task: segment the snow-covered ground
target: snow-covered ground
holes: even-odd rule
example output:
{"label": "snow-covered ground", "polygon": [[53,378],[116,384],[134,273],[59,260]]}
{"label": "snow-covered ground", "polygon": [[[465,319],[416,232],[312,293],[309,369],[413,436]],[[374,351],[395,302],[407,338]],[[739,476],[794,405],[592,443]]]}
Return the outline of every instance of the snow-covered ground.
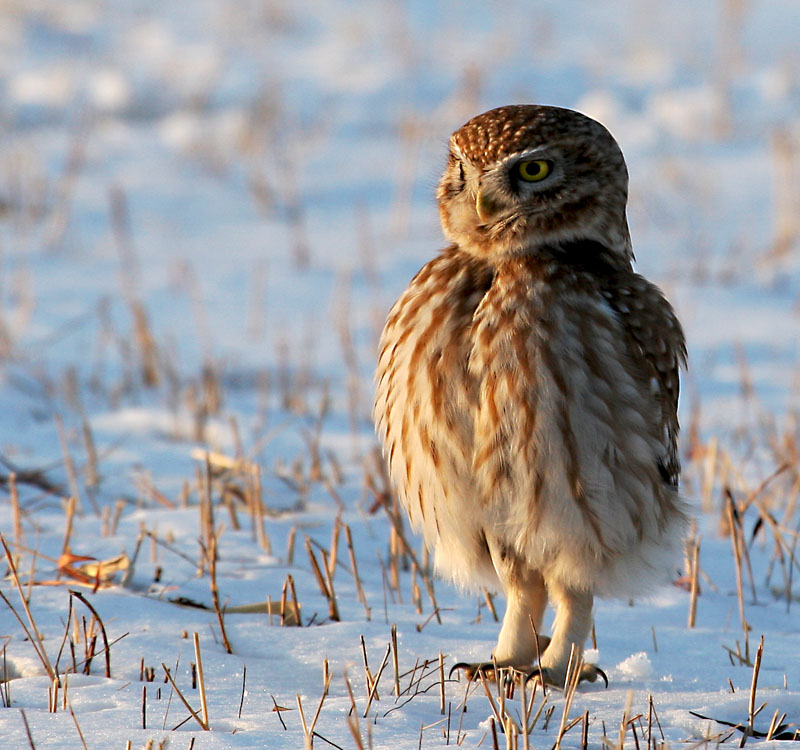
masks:
{"label": "snow-covered ground", "polygon": [[[491,705],[479,685],[463,706],[466,683],[440,679],[455,661],[488,657],[499,627],[485,601],[421,576],[392,534],[369,416],[376,338],[386,312],[413,273],[443,245],[433,194],[450,132],[478,112],[504,103],[533,101],[577,108],[603,121],[618,136],[631,172],[630,220],[639,270],[666,289],[685,325],[691,358],[681,401],[686,490],[696,509],[700,567],[695,628],[689,628],[688,578],[642,602],[597,602],[594,660],[607,670],[610,686],[582,686],[570,702],[551,690],[529,741],[548,749],[575,718],[561,745],[580,748],[585,723],[590,747],[670,743],[739,742],[743,733],[695,714],[746,726],[757,645],[765,637],[754,706],[758,733],[785,714],[784,739],[800,727],[800,628],[797,615],[800,357],[800,7],[795,0],[641,0],[513,2],[289,0],[0,0],[0,529],[14,559],[46,657],[41,659],[14,612],[32,630],[11,575],[1,581],[0,748],[301,748],[324,693],[325,661],[331,679],[314,728],[315,748],[492,747]],[[210,731],[204,733],[165,676],[164,663],[191,707],[201,711],[192,634],[198,633]],[[61,557],[66,545],[74,556],[122,560],[97,592],[74,571],[86,561]],[[278,610],[287,573],[294,582],[303,627],[280,626]],[[323,568],[336,542],[330,567],[340,620],[334,622],[307,548]],[[216,580],[230,655],[215,612],[208,559],[217,538]],[[70,589],[80,591],[105,626],[111,673],[92,611]],[[378,689],[369,701],[362,644]],[[54,700],[45,661],[63,676]],[[353,572],[346,530],[350,529],[364,605]],[[407,536],[421,569],[426,567],[419,541]],[[519,691],[505,705],[514,718],[521,711]],[[17,471],[18,502],[12,502],[8,473]],[[203,450],[211,451],[209,493]],[[735,537],[726,510],[736,505]],[[69,495],[78,497],[69,529]],[[397,654],[400,696],[393,696]]]}

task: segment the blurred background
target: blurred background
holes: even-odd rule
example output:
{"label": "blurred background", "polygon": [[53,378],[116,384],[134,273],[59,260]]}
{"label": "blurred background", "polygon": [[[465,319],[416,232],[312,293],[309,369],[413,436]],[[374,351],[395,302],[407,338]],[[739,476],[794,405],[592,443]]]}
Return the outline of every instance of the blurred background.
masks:
{"label": "blurred background", "polygon": [[[256,436],[273,407],[298,412],[308,408],[306,388],[326,388],[357,456],[371,446],[369,412],[375,341],[386,311],[415,270],[443,245],[433,194],[450,133],[475,113],[509,102],[538,102],[576,108],[602,121],[617,136],[631,173],[630,219],[639,269],[665,288],[685,323],[692,364],[681,409],[698,431],[729,434],[759,414],[786,415],[797,404],[800,267],[800,6],[792,0],[458,2],[445,0],[188,1],[1,0],[0,15],[0,334],[7,455],[42,452],[39,425],[50,413],[86,410],[109,441],[132,429],[208,440],[208,420],[234,409]],[[124,421],[122,409],[149,407]]]}

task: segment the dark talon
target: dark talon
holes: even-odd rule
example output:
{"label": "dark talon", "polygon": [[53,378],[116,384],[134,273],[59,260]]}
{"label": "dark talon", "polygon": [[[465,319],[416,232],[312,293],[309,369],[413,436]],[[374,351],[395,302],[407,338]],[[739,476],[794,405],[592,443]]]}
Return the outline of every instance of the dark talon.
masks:
{"label": "dark talon", "polygon": [[458,662],[451,669],[447,679],[451,679],[453,674],[456,670],[463,669],[467,674],[469,679],[472,680],[476,674],[490,670],[494,670],[495,667],[493,662],[480,662],[476,663]]}
{"label": "dark talon", "polygon": [[457,670],[463,669],[466,670],[470,668],[470,664],[463,662],[459,662],[454,665],[449,672],[448,676],[448,680],[452,678],[453,673]]}
{"label": "dark talon", "polygon": [[[605,672],[600,668],[595,665],[587,664],[584,668],[578,682],[586,681],[595,682],[598,676],[602,678],[606,689],[608,688],[609,684],[608,678]],[[551,679],[546,668],[537,667],[526,674],[525,681],[526,683],[532,679],[538,677],[546,685],[560,688],[564,687]]]}
{"label": "dark talon", "polygon": [[549,685],[552,683],[548,679],[548,673],[547,669],[542,668],[538,666],[538,665],[525,675],[525,684],[535,677],[540,677],[543,684],[545,685]]}

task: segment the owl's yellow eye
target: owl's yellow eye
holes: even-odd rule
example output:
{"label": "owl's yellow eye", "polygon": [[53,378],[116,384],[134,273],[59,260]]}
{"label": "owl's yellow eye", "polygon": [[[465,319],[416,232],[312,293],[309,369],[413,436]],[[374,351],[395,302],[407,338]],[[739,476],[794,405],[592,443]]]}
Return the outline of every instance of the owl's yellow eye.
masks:
{"label": "owl's yellow eye", "polygon": [[547,177],[551,170],[551,162],[544,160],[533,160],[529,161],[521,161],[516,166],[517,175],[523,180],[527,182],[537,182],[542,180]]}

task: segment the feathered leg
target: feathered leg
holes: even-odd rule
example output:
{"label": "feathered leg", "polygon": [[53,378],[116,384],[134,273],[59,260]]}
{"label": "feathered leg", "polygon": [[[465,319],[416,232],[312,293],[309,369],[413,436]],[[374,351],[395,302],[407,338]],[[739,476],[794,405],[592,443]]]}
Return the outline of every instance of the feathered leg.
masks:
{"label": "feathered leg", "polygon": [[[572,649],[574,644],[576,660],[583,654],[584,645],[591,631],[593,598],[592,593],[568,588],[552,582],[548,589],[556,609],[552,638],[537,667],[529,676],[543,678],[545,683],[557,687],[564,687]],[[608,685],[604,672],[594,665],[584,664],[579,679],[594,682],[599,675]]]}

